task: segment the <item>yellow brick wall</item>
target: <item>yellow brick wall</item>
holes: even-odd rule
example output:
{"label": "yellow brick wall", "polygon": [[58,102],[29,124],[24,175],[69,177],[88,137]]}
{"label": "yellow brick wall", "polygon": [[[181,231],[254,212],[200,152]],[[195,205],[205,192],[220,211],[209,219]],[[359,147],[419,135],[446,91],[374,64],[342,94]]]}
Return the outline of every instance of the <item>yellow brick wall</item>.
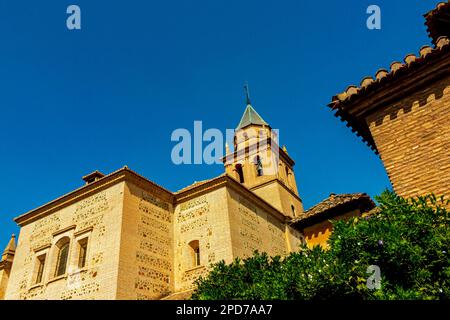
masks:
{"label": "yellow brick wall", "polygon": [[122,219],[119,273],[117,299],[136,299],[140,300],[159,299],[173,292],[173,210],[172,205],[166,197],[161,197],[161,191],[153,187],[139,187],[127,181],[125,189],[123,220]]}
{"label": "yellow brick wall", "polygon": [[264,185],[264,186],[260,187],[256,187],[251,190],[260,197],[262,198],[269,203],[274,207],[279,210],[283,212],[283,205],[280,192],[280,187],[278,183],[275,179],[273,182]]}
{"label": "yellow brick wall", "polygon": [[[304,211],[302,202],[297,198],[292,195],[285,187],[281,186],[281,183],[277,181],[278,182],[275,183],[280,184],[279,190],[282,208],[282,212],[284,212],[287,216],[295,218],[296,217],[300,216]],[[292,210],[291,205],[293,205],[295,209],[294,211]]]}
{"label": "yellow brick wall", "polygon": [[[38,220],[25,225],[21,229],[6,295],[5,299],[114,299],[116,295],[118,268],[119,244],[121,234],[120,230],[122,211],[122,202],[124,183],[119,183],[109,188],[92,195]],[[55,245],[56,241],[64,236],[68,236],[71,242],[69,254],[68,270],[66,276],[55,279],[56,250]],[[77,259],[76,238],[80,236],[80,231],[82,236],[89,235],[89,241],[86,267],[78,270]],[[33,279],[36,268],[36,254],[47,252],[43,281],[41,285],[34,286]],[[64,231],[63,233],[54,235],[59,231]]]}
{"label": "yellow brick wall", "polygon": [[396,193],[402,196],[408,197],[427,194],[432,192],[436,194],[449,196],[450,186],[450,76],[415,94],[367,118],[367,122]]}
{"label": "yellow brick wall", "polygon": [[[175,253],[174,257],[175,275],[175,291],[181,291],[188,290],[193,288],[193,281],[201,275],[205,275],[210,265],[224,259],[228,264],[232,259],[230,227],[227,196],[227,187],[222,187],[179,203],[178,202],[175,209],[174,222],[174,231]],[[191,249],[189,245],[193,241],[199,241],[200,255],[200,266],[195,266],[193,262],[193,258]]]}
{"label": "yellow brick wall", "polygon": [[229,188],[229,208],[233,257],[247,257],[252,255],[255,250],[262,252],[266,252],[270,255],[284,255],[288,253],[288,236],[285,224],[280,219],[273,216],[253,201],[243,194]]}
{"label": "yellow brick wall", "polygon": [[[264,185],[253,188],[252,191],[259,196],[269,203],[274,207],[282,212],[287,216],[292,218],[297,217],[304,211],[302,202],[298,198],[293,196],[282,184],[279,180],[274,180]],[[293,205],[295,209],[295,215],[292,210],[291,205]]]}
{"label": "yellow brick wall", "polygon": [[288,248],[290,252],[294,252],[299,250],[301,245],[305,242],[305,240],[304,236],[300,231],[295,229],[290,226],[286,226],[287,232],[287,242]]}

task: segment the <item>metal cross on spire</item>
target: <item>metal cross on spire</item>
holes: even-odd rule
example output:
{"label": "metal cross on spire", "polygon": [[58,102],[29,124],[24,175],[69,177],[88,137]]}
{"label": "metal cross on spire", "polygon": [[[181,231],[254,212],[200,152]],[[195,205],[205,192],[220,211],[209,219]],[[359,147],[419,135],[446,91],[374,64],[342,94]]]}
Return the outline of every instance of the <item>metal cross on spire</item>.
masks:
{"label": "metal cross on spire", "polygon": [[247,80],[244,85],[244,88],[246,96],[246,101],[247,105],[251,105],[251,103],[249,93],[249,88]]}

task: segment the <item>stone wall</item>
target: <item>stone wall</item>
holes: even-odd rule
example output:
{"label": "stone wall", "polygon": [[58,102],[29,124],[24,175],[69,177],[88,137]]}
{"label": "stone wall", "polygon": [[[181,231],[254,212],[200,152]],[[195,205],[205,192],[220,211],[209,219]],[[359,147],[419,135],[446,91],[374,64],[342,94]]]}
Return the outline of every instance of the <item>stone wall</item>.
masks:
{"label": "stone wall", "polygon": [[[269,183],[252,189],[253,192],[265,200],[277,209],[282,212],[288,217],[294,218],[300,216],[304,211],[302,202],[298,198],[291,194],[291,191],[278,180],[274,180]],[[293,205],[294,211],[292,208]]]}
{"label": "stone wall", "polygon": [[[228,215],[227,189],[223,187],[181,202],[177,204],[175,211],[174,233],[175,247],[175,291],[182,291],[193,289],[193,282],[201,275],[206,275],[210,265],[221,260],[228,262],[232,261],[231,241],[230,230],[230,223]],[[196,265],[190,244],[195,243],[193,242],[198,241],[200,252],[200,265]]]}
{"label": "stone wall", "polygon": [[288,253],[288,238],[285,225],[281,218],[277,218],[263,209],[242,193],[239,193],[229,188],[229,208],[233,256],[242,258],[251,256],[255,250],[262,252],[266,252],[270,255],[284,255]]}
{"label": "stone wall", "polygon": [[127,182],[125,190],[123,219],[121,232],[122,234],[117,299],[145,300],[160,299],[170,294],[173,290],[173,210],[169,195],[152,186],[138,186]]}
{"label": "stone wall", "polygon": [[[146,300],[161,299],[192,290],[194,281],[201,275],[206,275],[211,265],[222,260],[229,264],[236,257],[243,258],[252,255],[255,250],[273,255],[284,255],[298,247],[301,241],[301,235],[286,225],[283,215],[274,216],[265,210],[271,210],[264,202],[243,189],[223,183],[175,195],[145,180],[132,176],[124,181],[120,180],[109,186],[104,185],[96,189],[88,188],[81,193],[62,198],[62,203],[51,204],[46,211],[33,213],[43,215],[33,222],[25,222],[21,229],[10,279],[5,299],[49,299],[53,300],[78,299],[117,299]],[[62,241],[70,241],[68,271],[63,276],[55,276],[59,246]],[[85,267],[78,267],[80,244],[88,238],[87,262]],[[36,282],[39,257],[45,254],[46,260],[42,281]]]}
{"label": "stone wall", "polygon": [[[124,183],[119,183],[97,193],[93,195],[82,196],[78,202],[74,203],[33,222],[24,225],[21,229],[13,265],[6,295],[6,299],[53,299],[57,300],[76,299],[114,299],[116,294],[118,257],[120,236],[120,225],[122,210],[122,202]],[[57,255],[56,242],[67,237],[70,241],[69,260],[66,274],[55,278],[55,270]],[[88,246],[86,267],[80,269],[77,265],[77,242],[80,237],[88,237]],[[46,254],[46,259],[42,282],[36,284],[37,257],[42,254]]]}

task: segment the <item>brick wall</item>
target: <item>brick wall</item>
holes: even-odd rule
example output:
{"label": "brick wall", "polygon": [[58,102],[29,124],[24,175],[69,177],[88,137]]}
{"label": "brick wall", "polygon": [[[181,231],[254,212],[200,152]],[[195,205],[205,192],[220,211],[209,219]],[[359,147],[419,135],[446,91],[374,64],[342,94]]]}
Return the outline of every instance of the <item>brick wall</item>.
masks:
{"label": "brick wall", "polygon": [[432,192],[436,194],[449,196],[450,182],[450,76],[428,87],[370,116],[366,120],[369,127],[396,193],[402,196],[408,197],[427,194]]}

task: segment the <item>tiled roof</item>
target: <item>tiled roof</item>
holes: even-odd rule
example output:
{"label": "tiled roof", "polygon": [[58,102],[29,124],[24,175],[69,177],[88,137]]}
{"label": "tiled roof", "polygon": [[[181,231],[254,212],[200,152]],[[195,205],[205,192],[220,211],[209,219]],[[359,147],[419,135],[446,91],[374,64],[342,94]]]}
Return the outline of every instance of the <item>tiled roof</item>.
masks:
{"label": "tiled roof", "polygon": [[248,104],[240,121],[236,129],[240,129],[252,124],[261,125],[268,125],[250,104]]}
{"label": "tiled roof", "polygon": [[348,109],[351,104],[364,98],[375,92],[383,90],[390,85],[397,82],[398,79],[404,78],[420,68],[439,58],[448,56],[450,59],[450,40],[446,37],[440,37],[436,42],[435,48],[428,46],[423,46],[419,52],[419,56],[412,54],[408,54],[404,59],[404,63],[398,62],[393,62],[390,66],[390,70],[383,69],[379,69],[376,73],[374,78],[370,76],[363,78],[359,86],[351,85],[343,92],[332,97],[332,102],[328,105],[332,110],[336,111],[335,116],[348,123],[347,126],[352,128],[353,132],[362,137],[363,141],[367,143],[369,147],[378,153],[375,143],[364,119],[359,119],[358,117],[351,115]]}
{"label": "tiled roof", "polygon": [[200,191],[220,183],[225,182],[234,181],[235,184],[261,201],[262,206],[276,215],[282,217],[282,213],[268,202],[260,197],[245,186],[241,184],[233,177],[225,173],[211,179],[196,182],[176,192],[172,192],[146,178],[125,166],[122,168],[95,181],[89,184],[83,186],[43,205],[19,216],[14,219],[15,222],[22,226],[27,223],[38,217],[42,217],[51,213],[51,210],[55,210],[55,208],[66,205],[72,201],[99,188],[108,183],[114,183],[115,179],[120,177],[126,173],[131,173],[130,177],[134,177],[157,188],[160,191],[171,201],[183,200],[187,197],[191,196],[188,191],[199,188],[195,191]]}
{"label": "tiled roof", "polygon": [[190,185],[175,192],[175,194],[179,194],[195,188],[202,185],[207,184],[207,183],[224,176],[227,174],[225,173],[222,174],[216,177],[210,179],[199,181],[197,183],[197,181]]}
{"label": "tiled roof", "polygon": [[[329,217],[327,216],[331,211],[335,211],[334,212],[333,216],[346,213],[350,210],[347,209],[352,205],[354,209],[358,208],[364,211],[368,211],[376,206],[369,196],[365,193],[354,193],[352,194],[330,194],[330,196],[312,207],[303,213],[300,217],[296,219],[293,223],[304,222],[313,218],[325,220]],[[347,210],[338,210],[345,206]]]}
{"label": "tiled roof", "polygon": [[375,216],[381,212],[381,208],[379,207],[374,207],[374,208],[368,211],[361,216],[366,217],[371,217]]}
{"label": "tiled roof", "polygon": [[424,16],[426,20],[425,24],[427,28],[428,33],[434,44],[436,44],[439,37],[444,36],[450,37],[450,0],[446,2],[441,2],[437,5],[435,9],[432,10],[426,14]]}

